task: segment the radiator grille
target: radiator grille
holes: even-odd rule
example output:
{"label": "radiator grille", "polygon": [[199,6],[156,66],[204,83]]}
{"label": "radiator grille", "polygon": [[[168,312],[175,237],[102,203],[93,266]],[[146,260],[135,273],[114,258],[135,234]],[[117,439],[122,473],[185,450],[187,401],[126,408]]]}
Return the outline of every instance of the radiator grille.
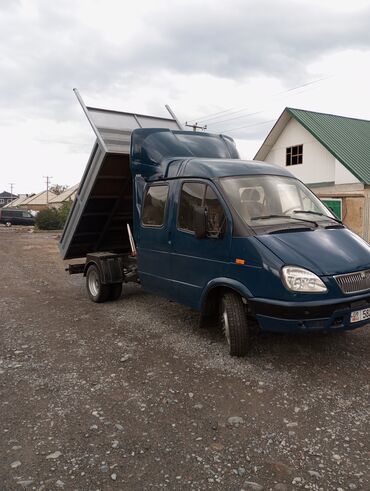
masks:
{"label": "radiator grille", "polygon": [[356,293],[365,291],[370,289],[370,270],[364,270],[362,271],[346,274],[335,276],[337,282],[343,293],[347,294],[352,293]]}

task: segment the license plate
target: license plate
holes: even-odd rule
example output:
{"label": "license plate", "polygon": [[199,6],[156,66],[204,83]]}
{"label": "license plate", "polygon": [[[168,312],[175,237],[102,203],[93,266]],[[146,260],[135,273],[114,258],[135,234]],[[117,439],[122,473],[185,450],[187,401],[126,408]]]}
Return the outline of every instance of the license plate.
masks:
{"label": "license plate", "polygon": [[370,308],[366,308],[361,310],[355,311],[351,313],[350,322],[353,323],[369,319],[370,317]]}

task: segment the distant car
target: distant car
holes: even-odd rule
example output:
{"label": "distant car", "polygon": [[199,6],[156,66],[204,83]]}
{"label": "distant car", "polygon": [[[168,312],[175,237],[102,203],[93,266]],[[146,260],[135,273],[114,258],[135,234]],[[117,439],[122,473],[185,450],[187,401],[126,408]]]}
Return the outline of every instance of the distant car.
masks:
{"label": "distant car", "polygon": [[0,209],[0,223],[4,224],[8,227],[15,225],[24,225],[29,226],[35,224],[35,219],[30,212],[16,209],[11,209],[5,208],[7,209]]}

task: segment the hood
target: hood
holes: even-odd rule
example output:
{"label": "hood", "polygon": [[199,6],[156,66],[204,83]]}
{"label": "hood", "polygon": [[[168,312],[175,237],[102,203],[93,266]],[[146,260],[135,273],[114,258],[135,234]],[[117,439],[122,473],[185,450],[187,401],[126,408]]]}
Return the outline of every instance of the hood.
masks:
{"label": "hood", "polygon": [[358,236],[346,228],[340,229],[320,229],[308,231],[286,232],[267,235],[257,236],[257,239],[267,247],[287,265],[294,265],[303,267],[310,270],[319,275],[331,275],[352,272],[364,269],[370,268],[370,245]]}

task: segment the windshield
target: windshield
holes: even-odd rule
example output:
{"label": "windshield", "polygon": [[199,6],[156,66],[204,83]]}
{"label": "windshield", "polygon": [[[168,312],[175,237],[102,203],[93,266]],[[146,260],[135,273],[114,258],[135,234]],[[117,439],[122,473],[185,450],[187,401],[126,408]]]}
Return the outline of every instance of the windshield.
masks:
{"label": "windshield", "polygon": [[220,182],[229,200],[237,212],[250,227],[255,228],[261,226],[265,227],[283,224],[284,228],[288,224],[295,226],[313,226],[317,227],[320,221],[337,220],[334,216],[310,190],[299,181],[291,177],[271,175],[254,175],[246,177],[234,177],[222,178]]}

